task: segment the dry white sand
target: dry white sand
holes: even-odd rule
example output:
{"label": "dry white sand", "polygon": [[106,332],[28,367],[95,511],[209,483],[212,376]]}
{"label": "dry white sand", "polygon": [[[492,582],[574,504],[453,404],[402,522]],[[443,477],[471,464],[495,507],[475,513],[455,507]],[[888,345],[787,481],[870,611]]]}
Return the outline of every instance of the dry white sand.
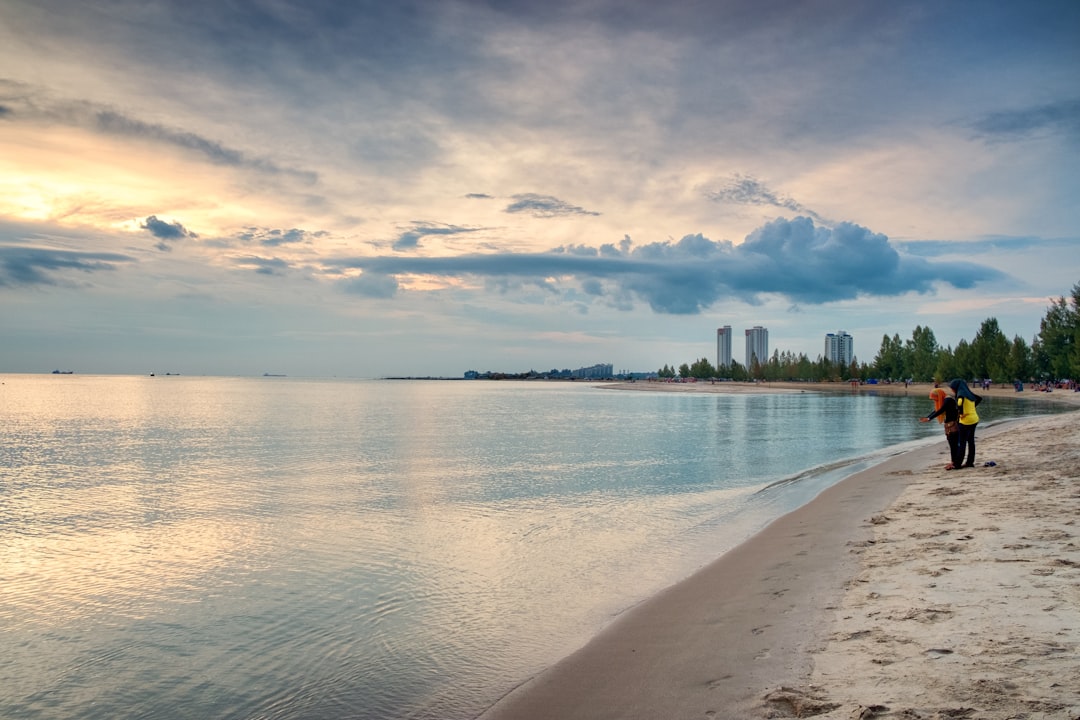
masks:
{"label": "dry white sand", "polygon": [[[1080,720],[1080,425],[1080,412],[979,429],[978,463],[993,460],[997,466],[948,471],[945,439],[931,452],[906,453],[830,488],[808,505],[784,517],[704,570],[624,614],[583,648],[517,689],[482,716],[484,720],[585,719],[777,718],[781,717],[938,719],[943,718],[1045,718]],[[1060,393],[1053,400],[1080,403],[1080,393]]]}

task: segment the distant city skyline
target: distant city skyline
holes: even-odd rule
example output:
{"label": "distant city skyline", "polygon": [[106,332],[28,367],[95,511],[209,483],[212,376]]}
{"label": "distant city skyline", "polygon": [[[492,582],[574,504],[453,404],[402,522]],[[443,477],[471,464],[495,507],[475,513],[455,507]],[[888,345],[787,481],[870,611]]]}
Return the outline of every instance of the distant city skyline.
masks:
{"label": "distant city skyline", "polygon": [[[854,340],[852,335],[843,330],[825,333],[824,351],[818,356],[803,352],[811,361],[821,357],[833,363],[851,364],[854,359]],[[770,360],[769,349],[769,330],[759,325],[744,329],[743,335],[745,339],[744,354],[745,360],[744,367],[749,368],[755,355],[761,364]],[[716,368],[720,368],[731,365],[733,348],[732,343],[732,325],[725,325],[716,329]]]}

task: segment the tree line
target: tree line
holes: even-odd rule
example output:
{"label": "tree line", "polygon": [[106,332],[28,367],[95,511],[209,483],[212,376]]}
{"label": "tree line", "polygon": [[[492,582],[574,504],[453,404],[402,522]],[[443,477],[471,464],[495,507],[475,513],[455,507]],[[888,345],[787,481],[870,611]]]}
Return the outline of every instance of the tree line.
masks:
{"label": "tree line", "polygon": [[1080,379],[1080,283],[1076,283],[1068,297],[1053,298],[1030,344],[1018,335],[1010,341],[1000,329],[997,319],[992,317],[983,321],[971,342],[961,339],[954,347],[940,345],[930,327],[916,326],[909,339],[902,340],[899,334],[884,335],[878,352],[871,363],[860,363],[856,357],[849,365],[833,363],[819,354],[815,361],[800,353],[774,351],[772,357],[761,362],[755,357],[750,368],[734,362],[728,367],[716,368],[706,357],[676,368],[666,365],[656,373],[662,378],[702,379],[727,378],[738,381],[840,381],[876,379],[896,381],[943,382],[951,378],[988,379],[994,382],[1034,381]]}

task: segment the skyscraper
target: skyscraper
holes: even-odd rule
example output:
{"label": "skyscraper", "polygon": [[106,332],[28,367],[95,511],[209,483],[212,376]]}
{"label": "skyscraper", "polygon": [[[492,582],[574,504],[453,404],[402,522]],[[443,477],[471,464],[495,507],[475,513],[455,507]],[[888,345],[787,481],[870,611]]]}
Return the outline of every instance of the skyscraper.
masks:
{"label": "skyscraper", "polygon": [[841,329],[837,334],[829,333],[825,335],[825,349],[824,356],[829,362],[837,365],[846,366],[850,365],[853,359],[853,337]]}
{"label": "skyscraper", "polygon": [[766,328],[759,326],[755,326],[745,330],[745,344],[746,370],[752,369],[754,357],[756,358],[759,364],[764,364],[769,360],[768,351],[768,332]]}
{"label": "skyscraper", "polygon": [[717,369],[730,367],[732,362],[732,329],[730,324],[717,329]]}

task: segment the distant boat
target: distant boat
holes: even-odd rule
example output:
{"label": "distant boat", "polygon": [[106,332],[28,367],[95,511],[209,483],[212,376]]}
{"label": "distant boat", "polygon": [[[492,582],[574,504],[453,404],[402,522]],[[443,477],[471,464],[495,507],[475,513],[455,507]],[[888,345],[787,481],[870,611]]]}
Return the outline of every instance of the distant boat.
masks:
{"label": "distant boat", "polygon": [[60,371],[59,369],[55,369],[52,373],[53,374],[73,374],[73,371]]}
{"label": "distant boat", "polygon": [[263,377],[286,377],[286,375],[282,374],[272,374],[267,372],[263,374]]}

